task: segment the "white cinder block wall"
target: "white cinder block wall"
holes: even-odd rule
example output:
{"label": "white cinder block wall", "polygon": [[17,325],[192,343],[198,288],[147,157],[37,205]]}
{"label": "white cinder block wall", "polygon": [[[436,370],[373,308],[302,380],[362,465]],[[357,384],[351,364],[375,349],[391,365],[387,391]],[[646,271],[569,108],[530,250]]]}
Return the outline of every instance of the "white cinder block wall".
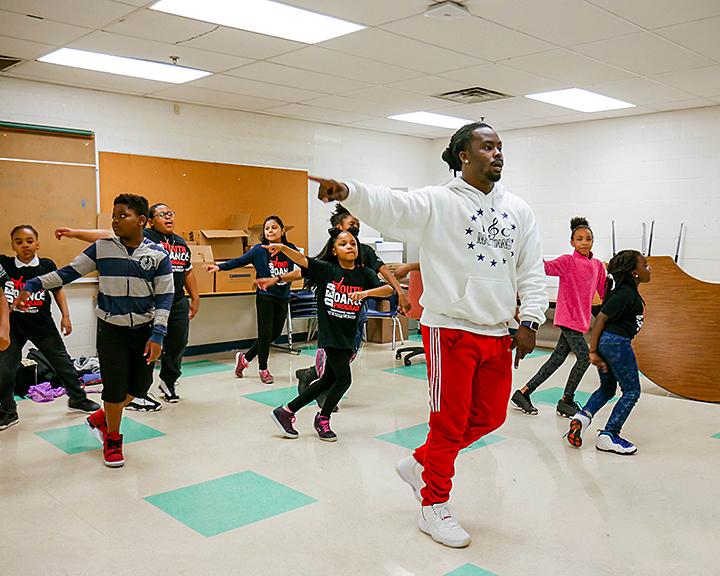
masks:
{"label": "white cinder block wall", "polygon": [[[569,252],[569,219],[576,215],[586,216],[592,225],[596,239],[594,252],[605,261],[612,255],[610,235],[611,221],[615,221],[617,250],[626,248],[641,249],[642,222],[656,221],[652,255],[674,255],[680,223],[685,225],[678,264],[688,273],[705,281],[720,282],[720,106],[501,132],[505,152],[504,185],[531,205],[537,217],[546,256]],[[448,142],[436,140],[433,155],[438,158]],[[447,179],[445,167],[439,167],[434,180]]]}
{"label": "white cinder block wall", "polygon": [[[431,157],[432,142],[424,139],[373,132],[208,107],[181,104],[180,116],[173,113],[173,103],[151,99],[0,77],[1,120],[92,130],[96,133],[97,150],[103,151],[206,161],[303,169],[315,175],[338,178],[354,178],[401,187],[419,187],[432,180],[432,168],[424,159]],[[204,298],[199,315],[191,324],[190,345],[254,338],[256,334],[254,298],[250,295],[224,298]],[[93,306],[88,304],[88,286],[71,286],[66,289],[75,330],[67,340],[69,352],[73,357],[94,352]],[[333,208],[316,201],[316,185],[308,185],[310,254],[317,252],[325,242],[329,214]],[[0,231],[0,250],[9,254],[10,246]],[[277,206],[277,213],[283,215],[282,206]],[[3,227],[10,229],[12,223],[3,223]]]}

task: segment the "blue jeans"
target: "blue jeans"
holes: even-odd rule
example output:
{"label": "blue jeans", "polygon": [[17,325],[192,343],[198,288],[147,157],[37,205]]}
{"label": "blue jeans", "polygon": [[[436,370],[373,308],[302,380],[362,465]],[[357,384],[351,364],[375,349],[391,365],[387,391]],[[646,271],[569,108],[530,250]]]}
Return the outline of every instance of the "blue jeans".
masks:
{"label": "blue jeans", "polygon": [[622,396],[615,405],[605,427],[605,431],[618,435],[621,429],[639,398],[640,394],[639,372],[635,355],[629,338],[605,332],[599,337],[598,352],[607,365],[609,371],[605,372],[598,368],[601,383],[599,388],[594,392],[584,407],[584,411],[593,416],[608,402],[614,397],[618,383],[622,392]]}

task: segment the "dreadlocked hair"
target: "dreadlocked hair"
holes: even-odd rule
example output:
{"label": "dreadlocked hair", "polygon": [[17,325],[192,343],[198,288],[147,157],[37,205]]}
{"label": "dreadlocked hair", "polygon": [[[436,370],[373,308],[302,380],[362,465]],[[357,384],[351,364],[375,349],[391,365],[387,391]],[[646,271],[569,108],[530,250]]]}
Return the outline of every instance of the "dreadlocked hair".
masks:
{"label": "dreadlocked hair", "polygon": [[[356,266],[363,265],[362,252],[360,243],[358,239],[359,229],[353,226],[344,231],[334,226],[328,229],[329,238],[322,250],[315,256],[315,259],[340,265],[337,255],[333,254],[333,249],[336,241],[340,234],[347,232],[354,236],[358,249],[358,255],[355,261]],[[304,285],[305,289],[309,289],[315,284],[306,278]]]}
{"label": "dreadlocked hair", "polygon": [[462,170],[462,162],[459,156],[460,151],[467,151],[468,146],[474,136],[473,132],[478,129],[485,128],[493,128],[484,122],[474,122],[465,125],[458,130],[451,138],[448,146],[443,152],[441,157],[448,165],[455,175]]}
{"label": "dreadlocked hair", "polygon": [[331,226],[336,227],[342,223],[351,213],[343,206],[337,202],[335,210],[330,217],[330,222]]}
{"label": "dreadlocked hair", "polygon": [[637,269],[641,253],[635,250],[628,249],[620,251],[609,261],[607,269],[607,276],[603,304],[608,301],[612,294],[616,292],[621,286],[628,286],[637,292],[643,302],[642,298],[639,294],[636,280],[633,271]]}
{"label": "dreadlocked hair", "polygon": [[[262,231],[260,237],[261,244],[269,244],[269,242],[265,236],[264,227],[268,221],[275,221],[279,225],[281,229],[285,228],[282,220],[277,215],[273,214],[266,218],[263,223],[262,227]],[[286,236],[286,232],[283,232],[281,236],[281,243],[289,246],[289,242]]]}
{"label": "dreadlocked hair", "polygon": [[590,233],[594,235],[587,219],[583,217],[573,217],[570,222],[571,234],[571,241],[573,240],[575,232],[580,229],[586,229],[590,231]]}

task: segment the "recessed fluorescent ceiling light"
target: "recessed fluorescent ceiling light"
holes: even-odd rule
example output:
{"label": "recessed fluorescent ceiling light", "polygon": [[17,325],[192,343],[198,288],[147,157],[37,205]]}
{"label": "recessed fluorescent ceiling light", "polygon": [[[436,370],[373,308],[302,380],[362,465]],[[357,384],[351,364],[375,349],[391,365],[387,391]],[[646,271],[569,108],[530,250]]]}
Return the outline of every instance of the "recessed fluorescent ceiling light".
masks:
{"label": "recessed fluorescent ceiling light", "polygon": [[444,128],[456,129],[474,121],[461,118],[426,112],[414,112],[390,116],[388,118],[390,119]]}
{"label": "recessed fluorescent ceiling light", "polygon": [[305,43],[312,44],[347,34],[365,28],[363,26],[267,0],[162,0],[151,6],[151,9],[198,20]]}
{"label": "recessed fluorescent ceiling light", "polygon": [[626,108],[635,107],[633,104],[577,88],[567,89],[527,95],[524,97],[583,112],[596,112]]}
{"label": "recessed fluorescent ceiling light", "polygon": [[209,75],[210,72],[174,65],[116,56],[67,48],[62,48],[38,59],[43,62],[127,76],[178,84],[183,83]]}

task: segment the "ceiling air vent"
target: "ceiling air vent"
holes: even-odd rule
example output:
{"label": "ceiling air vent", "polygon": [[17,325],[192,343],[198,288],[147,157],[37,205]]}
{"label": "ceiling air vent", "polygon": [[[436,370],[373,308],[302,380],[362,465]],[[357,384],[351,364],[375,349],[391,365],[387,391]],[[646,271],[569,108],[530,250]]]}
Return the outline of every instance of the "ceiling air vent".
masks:
{"label": "ceiling air vent", "polygon": [[448,92],[434,96],[434,97],[464,104],[469,104],[485,102],[514,97],[511,95],[492,90],[479,87],[473,87],[456,91]]}
{"label": "ceiling air vent", "polygon": [[0,55],[0,72],[6,71],[8,69],[22,61],[21,59],[14,58]]}

